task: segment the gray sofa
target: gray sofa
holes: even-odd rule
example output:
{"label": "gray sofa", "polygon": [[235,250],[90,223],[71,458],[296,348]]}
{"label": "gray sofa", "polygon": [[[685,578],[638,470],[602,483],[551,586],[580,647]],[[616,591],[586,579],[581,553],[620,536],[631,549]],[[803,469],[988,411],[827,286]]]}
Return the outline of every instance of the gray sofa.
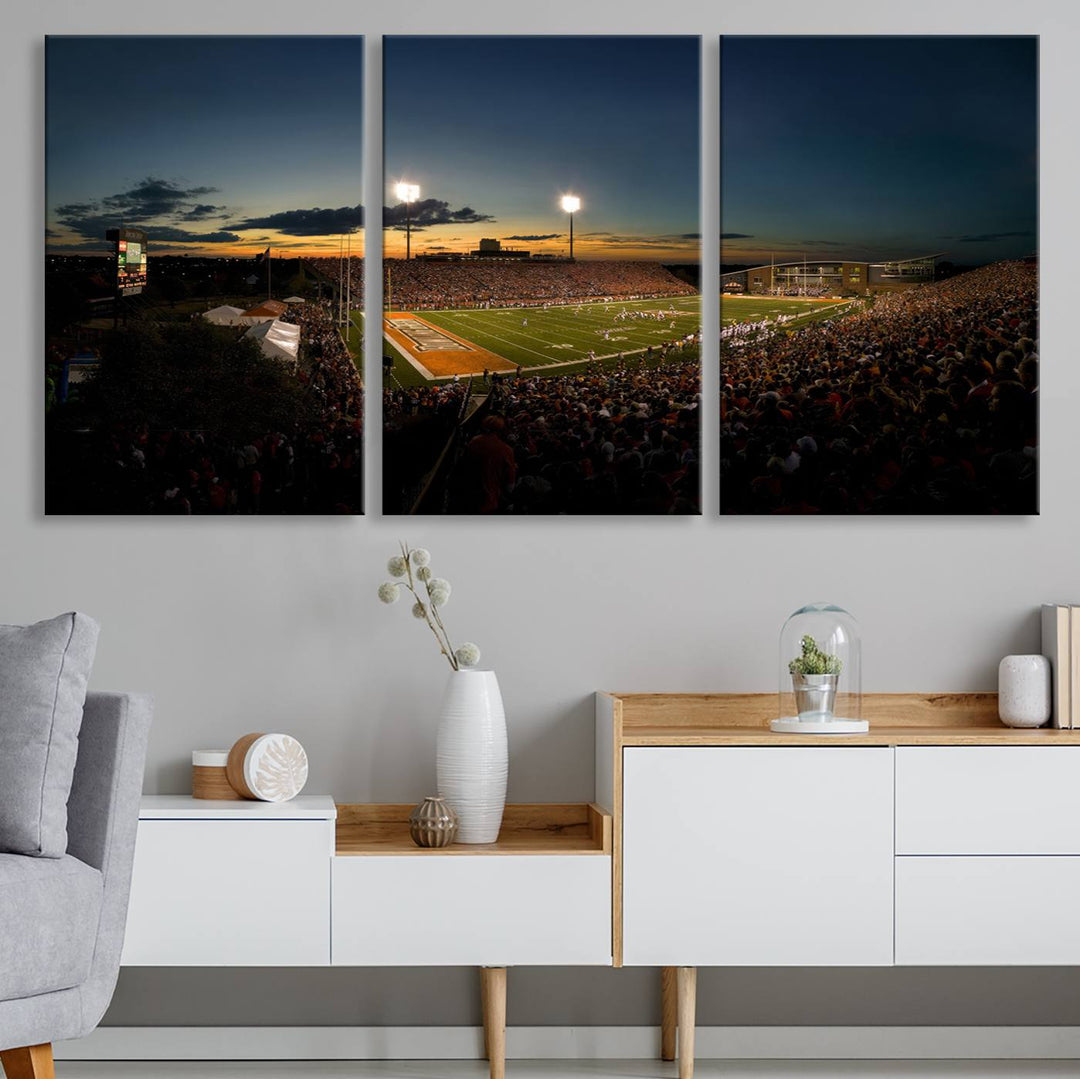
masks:
{"label": "gray sofa", "polygon": [[68,803],[68,849],[62,858],[38,858],[0,853],[0,1058],[9,1079],[50,1079],[52,1073],[51,1042],[84,1036],[97,1026],[111,1000],[119,970],[152,704],[148,697],[127,694],[89,693],[86,698],[72,789]]}

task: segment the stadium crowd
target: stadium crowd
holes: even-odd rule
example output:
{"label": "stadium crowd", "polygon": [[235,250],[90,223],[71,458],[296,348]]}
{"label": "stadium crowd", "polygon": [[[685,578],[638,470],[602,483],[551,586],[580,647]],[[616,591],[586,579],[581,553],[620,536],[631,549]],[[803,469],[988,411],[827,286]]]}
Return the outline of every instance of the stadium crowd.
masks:
{"label": "stadium crowd", "polygon": [[860,313],[742,344],[730,337],[722,345],[723,384],[721,406],[721,500],[724,513],[1031,513],[1037,510],[1037,268],[1032,262],[995,263],[935,284],[881,296]]}
{"label": "stadium crowd", "polygon": [[449,483],[448,512],[475,514],[690,514],[700,512],[700,341],[665,344],[653,358],[636,357],[615,367],[595,365],[580,373],[543,377],[497,378],[492,387],[490,402],[477,431],[465,440]]}
{"label": "stadium crowd", "polygon": [[64,444],[65,462],[56,461],[56,475],[67,475],[67,493],[60,496],[75,506],[94,506],[94,512],[178,514],[349,514],[363,511],[363,389],[357,370],[338,333],[327,305],[307,303],[292,308],[282,319],[300,324],[302,349],[295,375],[303,388],[306,416],[284,429],[266,430],[238,442],[207,429],[161,429],[144,423],[133,426],[110,421],[91,433],[78,459],[74,440]]}
{"label": "stadium crowd", "polygon": [[343,272],[343,262],[347,260],[348,266],[347,281],[352,309],[363,310],[364,288],[364,274],[363,257],[355,255],[345,260],[332,256],[304,257],[302,263],[326,280],[336,289],[346,280]]}
{"label": "stadium crowd", "polygon": [[600,300],[608,301],[691,295],[697,291],[657,263],[632,261],[545,262],[541,261],[434,261],[416,260],[386,260],[391,306],[397,309],[431,309],[473,307],[529,307],[557,303]]}

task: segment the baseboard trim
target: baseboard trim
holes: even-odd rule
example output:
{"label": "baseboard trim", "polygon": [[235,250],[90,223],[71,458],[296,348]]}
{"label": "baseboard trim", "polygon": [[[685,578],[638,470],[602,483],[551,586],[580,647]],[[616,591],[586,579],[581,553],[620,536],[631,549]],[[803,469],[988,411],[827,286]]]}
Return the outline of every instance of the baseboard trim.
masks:
{"label": "baseboard trim", "polygon": [[[56,1044],[57,1060],[465,1060],[482,1058],[482,1031],[476,1027],[266,1027],[102,1027],[83,1040]],[[1080,1060],[1080,1027],[713,1027],[697,1028],[697,1057],[704,1059],[757,1060]],[[651,1059],[658,1055],[659,1027],[509,1027],[507,1039],[507,1057],[521,1059]]]}

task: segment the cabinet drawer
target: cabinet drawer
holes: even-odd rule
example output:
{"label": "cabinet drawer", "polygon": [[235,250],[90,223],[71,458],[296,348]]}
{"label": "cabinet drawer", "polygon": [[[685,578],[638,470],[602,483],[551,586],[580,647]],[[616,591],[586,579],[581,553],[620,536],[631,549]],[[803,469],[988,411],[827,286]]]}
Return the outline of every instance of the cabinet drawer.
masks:
{"label": "cabinet drawer", "polygon": [[896,749],[896,850],[901,855],[961,854],[1012,855],[1080,855],[1080,746],[900,747]]}
{"label": "cabinet drawer", "polygon": [[212,966],[312,966],[330,963],[330,870],[334,822],[310,820],[187,820],[141,820],[138,827],[128,916],[122,963],[128,965]]}
{"label": "cabinet drawer", "polygon": [[1080,922],[1073,918],[1049,916],[1064,903],[1070,910],[1075,896],[1080,893],[1080,858],[1070,857],[903,857],[896,859],[896,965],[1080,965]]}
{"label": "cabinet drawer", "polygon": [[333,964],[360,966],[395,965],[608,965],[611,961],[611,859],[609,855],[433,855],[336,857],[333,867]]}
{"label": "cabinet drawer", "polygon": [[636,747],[624,749],[624,840],[623,933],[625,965],[807,966],[890,965],[893,952],[893,760],[890,748],[814,747]]}

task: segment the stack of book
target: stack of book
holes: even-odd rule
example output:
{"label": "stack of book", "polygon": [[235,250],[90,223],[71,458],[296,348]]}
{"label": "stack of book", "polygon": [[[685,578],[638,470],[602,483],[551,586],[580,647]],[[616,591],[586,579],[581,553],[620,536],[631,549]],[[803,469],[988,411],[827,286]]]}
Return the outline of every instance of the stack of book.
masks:
{"label": "stack of book", "polygon": [[1043,604],[1042,609],[1042,652],[1049,659],[1052,671],[1052,726],[1060,728],[1080,728],[1080,605],[1058,604]]}

